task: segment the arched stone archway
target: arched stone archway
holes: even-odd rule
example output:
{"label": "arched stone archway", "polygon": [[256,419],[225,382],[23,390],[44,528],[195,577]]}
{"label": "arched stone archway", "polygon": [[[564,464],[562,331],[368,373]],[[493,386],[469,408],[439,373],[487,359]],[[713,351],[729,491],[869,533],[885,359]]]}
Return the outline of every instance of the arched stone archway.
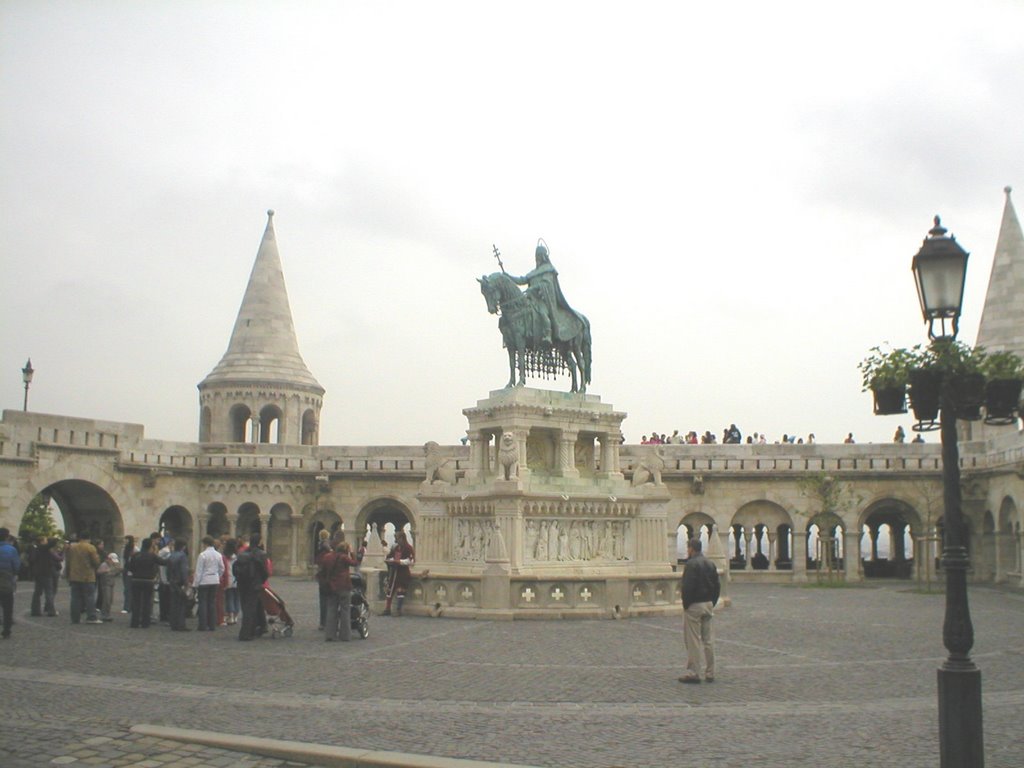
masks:
{"label": "arched stone archway", "polygon": [[285,503],[278,503],[271,508],[267,527],[267,539],[265,548],[270,558],[277,568],[277,573],[284,573],[289,572],[294,559],[293,546],[292,517],[292,507]]}
{"label": "arched stone archway", "polygon": [[158,525],[158,530],[162,535],[171,537],[175,539],[184,538],[191,546],[194,526],[192,514],[184,507],[179,505],[171,505],[161,514]]}
{"label": "arched stone archway", "polygon": [[125,535],[124,520],[115,499],[102,487],[86,480],[70,479],[56,482],[44,487],[41,492],[55,503],[63,521],[63,527],[68,535],[74,534],[103,542],[108,552],[119,552]]}
{"label": "arched stone archway", "polygon": [[699,538],[704,548],[704,552],[708,552],[709,537],[714,533],[716,523],[711,516],[703,512],[692,512],[683,516],[676,528],[676,563],[685,561],[687,540],[694,537]]}
{"label": "arched stone archway", "polygon": [[361,534],[369,529],[376,530],[378,537],[387,538],[390,544],[393,540],[393,532],[397,530],[406,530],[410,537],[410,541],[414,542],[416,531],[415,519],[409,506],[392,497],[374,499],[363,505],[357,514],[356,523],[356,531]]}
{"label": "arched stone archway", "polygon": [[[345,527],[341,518],[333,509],[319,509],[310,516],[307,509],[307,519],[302,556],[303,560],[310,565],[314,565],[315,561],[320,532],[326,530],[332,535]],[[354,548],[357,542],[351,542]],[[360,532],[356,531],[357,537]]]}
{"label": "arched stone archway", "polygon": [[913,572],[916,547],[926,533],[919,514],[912,506],[898,499],[887,498],[876,501],[866,508],[861,516],[859,529],[862,533],[858,555],[861,559],[865,578],[909,578]]}
{"label": "arched stone archway", "polygon": [[1011,573],[1018,574],[1022,573],[1020,537],[1020,519],[1017,505],[1011,497],[1007,496],[1001,502],[998,515],[998,520],[995,533],[995,582],[1007,581],[1007,575]]}
{"label": "arched stone archway", "polygon": [[730,570],[759,570],[772,571],[791,561],[791,549],[792,519],[786,510],[776,503],[765,500],[756,500],[743,505],[737,511],[730,522],[729,545]]}
{"label": "arched stone archway", "polygon": [[207,521],[205,534],[218,538],[225,535],[230,535],[233,533],[228,516],[227,507],[221,502],[211,502],[207,508]]}
{"label": "arched stone archway", "polygon": [[260,510],[259,506],[252,502],[245,502],[238,508],[236,526],[236,536],[243,540],[247,540],[253,533],[262,533],[260,517]]}

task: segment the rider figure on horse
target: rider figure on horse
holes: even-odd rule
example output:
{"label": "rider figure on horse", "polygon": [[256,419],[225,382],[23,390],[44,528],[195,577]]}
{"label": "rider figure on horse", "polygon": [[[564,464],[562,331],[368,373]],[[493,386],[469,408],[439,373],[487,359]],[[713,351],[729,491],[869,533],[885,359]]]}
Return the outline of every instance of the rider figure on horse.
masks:
{"label": "rider figure on horse", "polygon": [[[573,322],[577,317],[577,313],[568,304],[560,288],[557,271],[551,263],[546,243],[540,239],[535,250],[536,267],[523,277],[509,276],[517,285],[527,285],[526,296],[532,300],[537,308],[540,321],[540,341],[543,346],[548,347],[552,346],[553,341],[571,338],[578,330]],[[558,321],[565,317],[563,323]],[[559,307],[565,314],[559,312]]]}

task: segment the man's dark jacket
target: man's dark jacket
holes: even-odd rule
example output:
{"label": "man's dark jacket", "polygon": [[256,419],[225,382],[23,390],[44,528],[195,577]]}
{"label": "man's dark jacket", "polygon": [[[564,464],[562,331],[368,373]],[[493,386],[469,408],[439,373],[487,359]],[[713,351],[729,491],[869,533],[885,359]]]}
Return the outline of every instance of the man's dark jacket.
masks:
{"label": "man's dark jacket", "polygon": [[717,603],[720,592],[720,584],[716,566],[704,557],[702,553],[695,553],[686,563],[682,579],[682,595],[684,609],[695,603],[708,602]]}

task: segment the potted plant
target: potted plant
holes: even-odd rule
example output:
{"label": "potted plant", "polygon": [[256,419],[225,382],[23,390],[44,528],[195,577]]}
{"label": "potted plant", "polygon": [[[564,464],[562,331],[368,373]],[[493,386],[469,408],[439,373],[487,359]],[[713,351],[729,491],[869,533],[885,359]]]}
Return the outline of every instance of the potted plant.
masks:
{"label": "potted plant", "polygon": [[915,357],[908,372],[909,396],[912,410],[918,423],[913,427],[915,431],[930,431],[939,428],[938,419],[944,370],[941,361],[944,351],[942,347],[934,343]]}
{"label": "potted plant", "polygon": [[981,419],[981,407],[985,399],[985,388],[986,378],[983,372],[986,356],[984,348],[980,346],[973,348],[956,340],[936,340],[933,346],[936,362],[948,378],[952,402],[956,417],[965,420],[975,421]]}
{"label": "potted plant", "polygon": [[879,415],[906,414],[906,393],[909,369],[920,354],[920,347],[916,346],[910,350],[905,348],[887,349],[877,346],[870,350],[871,354],[857,365],[862,374],[863,391],[872,391],[874,398],[874,414]]}
{"label": "potted plant", "polygon": [[1019,417],[1022,387],[1024,383],[1024,362],[1014,353],[1005,351],[988,354],[984,362],[983,371],[987,380],[985,393],[986,423],[994,425],[1014,425]]}

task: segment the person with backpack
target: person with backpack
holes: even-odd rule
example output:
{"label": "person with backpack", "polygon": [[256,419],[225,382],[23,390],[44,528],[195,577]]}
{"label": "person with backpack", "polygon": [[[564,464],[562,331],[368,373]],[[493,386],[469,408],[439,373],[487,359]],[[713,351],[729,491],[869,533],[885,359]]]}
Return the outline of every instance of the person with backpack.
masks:
{"label": "person with backpack", "polygon": [[262,541],[260,533],[255,533],[250,536],[249,547],[243,552],[239,553],[233,566],[233,573],[237,581],[242,620],[238,640],[243,641],[255,640],[265,631],[266,620],[260,599],[260,594],[264,583],[269,577],[266,554],[262,548]]}

